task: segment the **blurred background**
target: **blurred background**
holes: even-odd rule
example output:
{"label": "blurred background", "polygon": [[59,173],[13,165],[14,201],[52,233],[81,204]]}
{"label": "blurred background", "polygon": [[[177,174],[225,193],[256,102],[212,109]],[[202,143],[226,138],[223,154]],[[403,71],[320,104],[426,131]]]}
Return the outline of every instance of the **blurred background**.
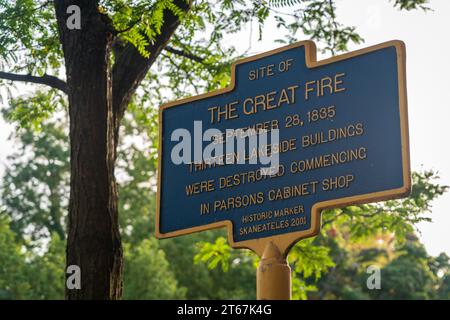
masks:
{"label": "blurred background", "polygon": [[[293,298],[298,299],[450,299],[449,257],[450,253],[450,196],[446,186],[450,184],[450,157],[448,123],[450,116],[450,62],[447,30],[450,17],[450,2],[445,0],[378,0],[356,1],[352,0],[258,1],[197,1],[191,15],[176,32],[169,49],[162,52],[131,103],[123,123],[116,174],[119,185],[119,217],[125,254],[124,299],[254,299],[257,257],[247,250],[233,250],[228,246],[224,230],[209,231],[173,239],[157,240],[154,236],[158,119],[158,106],[168,101],[217,89],[229,83],[230,63],[236,59],[276,48],[295,41],[314,39],[319,49],[319,59],[394,39],[406,42],[409,117],[413,190],[409,198],[327,211],[323,213],[323,227],[320,236],[299,242],[291,251],[289,261],[293,270]],[[66,221],[69,192],[69,155],[67,99],[61,92],[41,86],[15,83],[0,79],[0,289],[0,299],[64,299]],[[0,71],[10,70],[40,74],[64,74],[60,49],[54,40],[57,36],[51,1],[0,1]],[[367,286],[368,266],[381,268],[381,290],[370,290]],[[28,27],[33,19],[48,22],[36,30]],[[108,11],[116,1],[104,1],[104,10]],[[190,56],[180,55],[176,48],[189,52]],[[139,1],[129,1],[128,6],[138,5]],[[14,36],[17,43],[6,42]]]}

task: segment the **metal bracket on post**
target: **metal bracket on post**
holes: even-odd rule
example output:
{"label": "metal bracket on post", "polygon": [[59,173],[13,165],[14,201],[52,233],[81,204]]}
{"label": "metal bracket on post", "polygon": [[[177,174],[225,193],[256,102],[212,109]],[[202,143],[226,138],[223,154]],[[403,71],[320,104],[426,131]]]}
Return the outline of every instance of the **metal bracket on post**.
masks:
{"label": "metal bracket on post", "polygon": [[270,240],[266,245],[257,270],[257,300],[291,300],[291,269],[287,261],[287,255],[284,255],[276,245]]}

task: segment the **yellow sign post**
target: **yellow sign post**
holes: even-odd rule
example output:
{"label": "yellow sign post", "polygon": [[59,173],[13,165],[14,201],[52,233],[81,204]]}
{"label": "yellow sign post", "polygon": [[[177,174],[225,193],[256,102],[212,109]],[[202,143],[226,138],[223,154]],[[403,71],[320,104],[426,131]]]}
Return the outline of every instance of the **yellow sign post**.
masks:
{"label": "yellow sign post", "polygon": [[292,285],[291,276],[291,269],[287,262],[287,258],[278,248],[273,242],[269,242],[266,247],[261,258],[257,271],[257,300],[287,300],[291,299],[291,289]]}

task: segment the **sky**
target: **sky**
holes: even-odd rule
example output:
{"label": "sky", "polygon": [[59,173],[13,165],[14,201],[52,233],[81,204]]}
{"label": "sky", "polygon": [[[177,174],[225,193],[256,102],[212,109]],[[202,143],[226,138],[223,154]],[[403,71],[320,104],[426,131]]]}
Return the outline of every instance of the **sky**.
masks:
{"label": "sky", "polygon": [[[433,169],[439,172],[441,184],[450,185],[450,144],[448,140],[450,123],[450,43],[448,34],[450,17],[450,0],[431,0],[432,12],[414,11],[410,12],[395,10],[392,5],[393,1],[385,0],[337,0],[337,12],[338,20],[345,25],[355,26],[358,33],[365,39],[365,43],[349,47],[353,50],[395,39],[403,40],[406,44],[407,56],[407,80],[410,135],[411,163],[412,170]],[[435,255],[445,251],[450,256],[450,192],[433,202],[432,212],[429,216],[433,219],[432,223],[422,223],[418,226],[421,239],[430,254]],[[0,176],[4,171],[7,156],[12,150],[12,143],[6,140],[13,128],[0,119]],[[268,33],[265,28],[263,42],[252,45],[251,53],[258,53],[277,48],[280,45],[273,42],[275,34]],[[242,40],[242,35],[237,35],[227,40],[231,43],[240,43],[244,52],[249,43]],[[268,25],[268,30],[276,27]],[[327,58],[319,54],[319,59]]]}

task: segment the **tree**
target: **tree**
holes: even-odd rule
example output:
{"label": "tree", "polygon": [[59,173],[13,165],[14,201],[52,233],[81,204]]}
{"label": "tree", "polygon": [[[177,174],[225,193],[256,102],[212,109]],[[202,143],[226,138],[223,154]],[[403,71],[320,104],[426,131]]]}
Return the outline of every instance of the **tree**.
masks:
{"label": "tree", "polygon": [[59,237],[59,234],[53,233],[50,239],[47,250],[43,253],[38,253],[34,251],[27,252],[31,259],[27,265],[27,279],[29,284],[29,288],[26,293],[26,298],[36,300],[56,300],[64,298],[65,276],[65,241]]}
{"label": "tree", "polygon": [[15,235],[10,229],[8,220],[3,217],[0,217],[0,261],[2,261],[0,269],[0,298],[5,299],[24,298],[24,291],[29,288],[28,284],[25,280],[25,274],[24,270],[25,266],[25,256],[20,252],[21,248],[20,243],[16,242]]}
{"label": "tree", "polygon": [[[68,144],[62,118],[54,116],[40,123],[39,130],[34,130],[29,127],[22,128],[10,137],[15,143],[17,151],[8,158],[9,165],[3,178],[0,218],[0,227],[3,237],[0,241],[0,247],[3,263],[0,272],[0,299],[22,299],[60,299],[64,297],[64,277],[65,254],[64,243],[68,202],[64,190],[68,189]],[[119,173],[126,174],[126,178],[119,185],[122,196],[120,205],[122,209],[120,225],[123,234],[125,252],[124,263],[124,299],[151,299],[184,298],[186,289],[178,285],[173,272],[155,238],[149,238],[151,231],[149,211],[154,218],[154,193],[148,185],[143,186],[142,182],[150,180],[155,171],[147,157],[147,153],[127,144],[128,152],[119,152]],[[48,200],[49,190],[54,190],[50,186],[57,190],[52,198],[61,215],[61,227],[54,227],[51,213],[55,211]],[[130,130],[136,126],[136,122],[128,118],[124,126]],[[62,237],[57,233],[62,228]],[[193,262],[192,254],[189,263]]]}
{"label": "tree", "polygon": [[[53,76],[43,75],[39,78],[39,82],[68,93],[70,121],[71,161],[71,174],[69,212],[69,225],[67,255],[67,264],[80,266],[82,275],[81,290],[67,290],[67,298],[83,298],[112,299],[121,297],[122,283],[122,250],[118,224],[117,201],[117,190],[114,178],[114,167],[119,126],[125,110],[132,95],[163,47],[179,24],[181,15],[188,10],[188,4],[181,0],[175,4],[170,1],[156,2],[153,12],[160,21],[150,20],[150,28],[156,32],[145,49],[152,53],[144,58],[131,43],[113,49],[113,40],[120,30],[115,29],[113,20],[102,10],[99,1],[64,1],[54,1],[54,17],[50,16],[49,2],[35,4],[31,1],[20,1],[13,4],[2,3],[2,7],[12,11],[7,17],[11,25],[18,17],[11,19],[11,15],[18,14],[21,18],[30,19],[28,28],[38,28],[38,31],[27,31],[31,38],[42,31],[42,40],[54,41],[59,40],[63,51],[66,74],[66,84]],[[81,28],[72,30],[68,28],[68,7],[76,4],[81,11]],[[38,43],[43,50],[52,51],[53,57],[61,61],[57,54],[60,46],[46,47],[46,43]],[[24,47],[32,51],[30,43],[23,43]],[[115,49],[113,68],[111,53]],[[111,4],[117,7],[121,3],[115,1]],[[23,80],[37,80],[31,76]],[[50,23],[50,27],[38,27]],[[59,33],[59,39],[54,37]],[[12,30],[13,34],[19,30]],[[164,24],[160,25],[163,18]]]}
{"label": "tree", "polygon": [[[161,83],[156,72],[146,78],[157,86],[156,95],[165,86],[169,86],[176,95],[186,95],[188,87],[194,90],[224,86],[228,80],[226,73],[229,59],[234,53],[233,48],[223,51],[220,41],[225,33],[238,31],[255,20],[261,38],[264,23],[271,13],[278,22],[278,27],[288,30],[292,42],[298,30],[311,38],[325,41],[324,50],[333,51],[345,50],[349,41],[359,43],[361,39],[352,28],[343,26],[336,21],[334,0],[268,1],[254,0],[249,2],[225,0],[214,3],[207,1],[163,0],[156,1],[90,0],[35,0],[0,0],[0,58],[0,78],[11,81],[22,81],[45,85],[66,94],[70,119],[70,191],[67,248],[67,264],[81,266],[81,290],[66,290],[68,299],[120,299],[122,288],[122,250],[118,219],[118,196],[114,173],[120,125],[133,95],[146,77],[151,66],[159,59],[159,64],[169,67],[158,71],[170,77],[168,84]],[[425,8],[426,0],[395,0],[394,6],[408,10],[420,7]],[[300,6],[294,13],[278,14],[276,7],[296,3]],[[65,70],[65,81],[61,79],[61,70]],[[201,35],[211,27],[207,37]],[[174,87],[176,83],[189,85]],[[191,74],[201,79],[192,79]]]}
{"label": "tree", "polygon": [[374,290],[372,294],[378,299],[422,300],[432,298],[433,275],[427,263],[427,254],[422,245],[418,243],[417,238],[411,237],[406,244],[400,248],[398,256],[387,264],[381,271],[383,290]]}
{"label": "tree", "polygon": [[[5,173],[0,191],[3,209],[0,215],[7,215],[11,220],[11,228],[15,233],[28,238],[28,245],[32,245],[39,241],[49,237],[52,233],[56,233],[63,241],[66,237],[66,224],[69,182],[69,145],[65,142],[67,135],[64,118],[57,121],[45,121],[45,130],[34,131],[31,127],[20,128],[20,133],[10,138],[15,141],[16,151],[8,157],[9,166]],[[4,110],[5,116],[9,117],[9,112],[18,108],[30,109],[22,106],[30,106],[31,102],[25,99],[21,99],[13,105],[12,109]],[[43,106],[48,96],[39,97],[39,107]]]}
{"label": "tree", "polygon": [[[435,182],[439,178],[432,170],[413,174],[412,192],[408,198],[371,204],[358,205],[324,211],[322,215],[322,228],[318,236],[300,241],[290,249],[289,262],[293,271],[293,298],[301,299],[312,298],[346,298],[350,299],[381,298],[403,298],[407,299],[418,298],[431,298],[432,286],[439,282],[444,293],[447,279],[438,277],[439,272],[448,272],[448,258],[444,256],[437,260],[428,257],[424,248],[413,235],[417,223],[431,220],[427,215],[430,211],[432,202],[448,190],[448,186],[442,186]],[[226,269],[239,253],[232,253],[224,238],[219,238],[214,243],[202,242],[196,260],[205,262],[212,268],[219,266]],[[390,282],[391,290],[387,289],[383,290],[380,296],[368,293],[364,288],[362,279],[368,264],[379,259],[385,254],[384,264],[388,263],[382,271],[384,281]],[[388,244],[400,248],[394,252],[379,250],[370,244],[388,238]],[[396,291],[399,287],[405,289],[401,293]],[[428,264],[434,264],[433,270]]]}
{"label": "tree", "polygon": [[160,249],[156,238],[142,240],[139,244],[131,246],[128,243],[125,247],[125,254],[127,262],[125,266],[124,280],[124,299],[180,299],[185,298],[186,288],[179,288],[174,275],[169,268],[169,262],[166,260],[164,251]]}
{"label": "tree", "polygon": [[0,299],[60,299],[64,291],[64,243],[55,232],[47,248],[44,252],[39,253],[35,251],[27,251],[23,250],[24,242],[11,230],[9,221],[3,215],[0,219],[0,259],[2,262],[0,269]]}

